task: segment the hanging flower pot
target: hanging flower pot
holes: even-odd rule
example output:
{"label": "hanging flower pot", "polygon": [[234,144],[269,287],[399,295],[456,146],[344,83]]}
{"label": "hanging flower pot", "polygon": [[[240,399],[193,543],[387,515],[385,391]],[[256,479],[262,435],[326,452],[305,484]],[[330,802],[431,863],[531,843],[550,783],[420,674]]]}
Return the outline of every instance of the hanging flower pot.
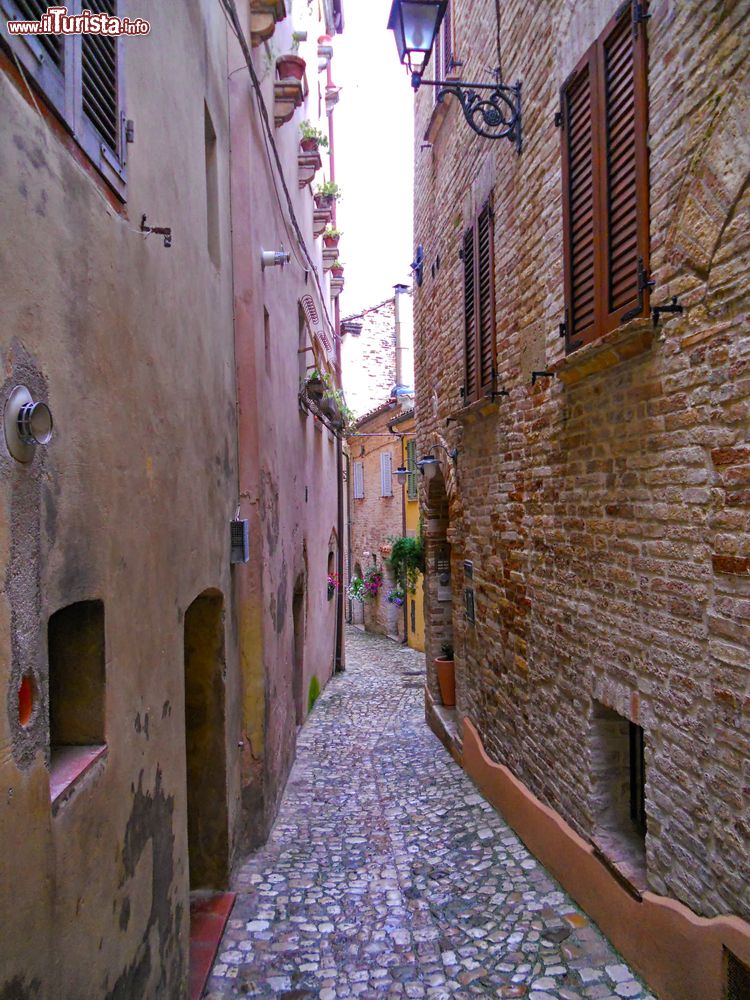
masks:
{"label": "hanging flower pot", "polygon": [[301,147],[304,152],[317,152],[319,148],[319,144],[316,138],[311,137],[309,138],[303,138],[301,141]]}
{"label": "hanging flower pot", "polygon": [[290,54],[286,54],[279,57],[276,62],[277,71],[280,79],[294,79],[301,82],[305,73],[306,65],[305,60],[296,55]]}
{"label": "hanging flower pot", "polygon": [[330,383],[330,377],[316,369],[310,375],[305,383],[305,388],[306,394],[310,397],[318,400],[322,399],[329,387]]}
{"label": "hanging flower pot", "polygon": [[334,278],[338,278],[343,277],[344,269],[340,262],[336,261],[331,268],[331,272]]}

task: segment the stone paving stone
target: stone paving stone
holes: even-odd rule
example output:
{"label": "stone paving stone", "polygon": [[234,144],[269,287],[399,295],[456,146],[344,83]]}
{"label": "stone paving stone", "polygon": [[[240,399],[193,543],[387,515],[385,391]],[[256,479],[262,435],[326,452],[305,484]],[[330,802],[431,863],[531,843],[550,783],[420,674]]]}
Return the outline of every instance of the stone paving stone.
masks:
{"label": "stone paving stone", "polygon": [[632,971],[479,793],[425,725],[423,691],[413,687],[415,675],[424,674],[424,657],[385,638],[347,629],[347,672],[331,680],[299,736],[297,756],[269,842],[244,863],[233,885],[238,895],[207,986],[210,1000],[234,997],[278,997],[290,1000],[421,998],[523,997],[532,1000],[649,996]]}

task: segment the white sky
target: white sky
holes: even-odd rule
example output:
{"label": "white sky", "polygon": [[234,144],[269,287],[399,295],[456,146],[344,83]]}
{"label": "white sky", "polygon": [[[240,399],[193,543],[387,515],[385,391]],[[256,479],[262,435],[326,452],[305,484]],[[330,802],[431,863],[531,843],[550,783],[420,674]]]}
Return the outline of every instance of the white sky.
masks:
{"label": "white sky", "polygon": [[341,88],[341,99],[334,114],[336,177],[344,195],[337,208],[337,225],[343,232],[339,255],[345,267],[345,289],[341,296],[341,316],[349,315],[389,298],[396,283],[410,283],[413,254],[413,92],[405,69],[399,64],[393,33],[386,29],[392,0],[344,0],[345,33],[336,37],[332,73],[334,83]]}

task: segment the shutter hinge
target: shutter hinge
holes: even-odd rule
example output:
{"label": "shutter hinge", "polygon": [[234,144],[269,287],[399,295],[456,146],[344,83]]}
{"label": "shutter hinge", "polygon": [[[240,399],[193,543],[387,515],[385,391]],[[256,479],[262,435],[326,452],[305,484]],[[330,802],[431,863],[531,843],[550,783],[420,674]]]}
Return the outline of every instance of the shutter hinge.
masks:
{"label": "shutter hinge", "polygon": [[135,143],[135,122],[131,119],[127,119],[125,123],[125,135],[126,143],[131,144]]}
{"label": "shutter hinge", "polygon": [[554,116],[554,126],[558,128],[563,128],[563,115],[562,111],[557,111]]}
{"label": "shutter hinge", "polygon": [[559,336],[562,338],[567,338],[569,330],[569,311],[567,307],[564,310],[564,317],[563,321],[559,325]]}
{"label": "shutter hinge", "polygon": [[638,278],[637,286],[638,292],[638,301],[637,305],[622,316],[620,322],[625,323],[632,319],[642,315],[644,308],[644,297],[646,292],[653,290],[656,284],[655,280],[651,279],[650,275],[644,264],[643,257],[639,256],[637,268]]}
{"label": "shutter hinge", "polygon": [[638,34],[638,26],[642,23],[651,18],[652,14],[646,12],[647,3],[641,2],[635,2],[633,5],[633,33],[636,38]]}

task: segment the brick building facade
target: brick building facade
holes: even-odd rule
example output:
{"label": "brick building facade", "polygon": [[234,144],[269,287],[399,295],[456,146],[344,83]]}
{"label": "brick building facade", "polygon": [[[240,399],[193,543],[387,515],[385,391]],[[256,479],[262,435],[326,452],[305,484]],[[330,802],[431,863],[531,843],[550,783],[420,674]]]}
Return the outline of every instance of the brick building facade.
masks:
{"label": "brick building facade", "polygon": [[[447,638],[455,645],[459,719],[476,730],[487,753],[601,852],[635,888],[677,899],[697,914],[750,916],[750,377],[748,305],[750,181],[749,12],[747,3],[701,5],[655,0],[645,7],[614,0],[510,2],[501,5],[502,60],[506,82],[522,81],[523,149],[472,133],[455,98],[436,106],[434,88],[422,87],[416,96],[415,239],[425,250],[424,285],[415,291],[416,414],[420,455],[437,442],[460,453],[455,463],[440,450],[441,474],[421,488],[428,545],[426,604],[428,664]],[[481,80],[496,61],[495,4],[452,0],[451,46],[463,80]],[[635,67],[623,83],[636,107],[634,129],[644,128],[644,152],[631,173],[628,156],[605,177],[608,218],[596,192],[587,219],[576,184],[597,188],[603,142],[616,143],[622,91],[608,93],[619,50]],[[643,277],[652,279],[630,319],[600,313],[599,296],[609,276],[611,297],[617,292],[616,196],[634,183],[638,218],[626,240],[634,283],[637,255],[644,257]],[[476,251],[493,267],[495,351],[485,381],[465,354],[466,331],[476,329],[468,296],[488,295],[468,275],[467,254]],[[610,272],[592,270],[592,320],[575,343],[588,299],[580,275],[588,240],[598,245],[607,224],[612,242],[602,252]],[[437,552],[450,554],[453,603],[438,600]],[[572,88],[599,81],[582,112]],[[652,317],[649,309],[669,303],[674,295],[684,311]],[[638,106],[639,68],[644,68],[645,105]],[[491,235],[494,263],[483,241],[483,217]],[[430,699],[440,698],[430,669]],[[611,120],[599,122],[605,99]]]}

